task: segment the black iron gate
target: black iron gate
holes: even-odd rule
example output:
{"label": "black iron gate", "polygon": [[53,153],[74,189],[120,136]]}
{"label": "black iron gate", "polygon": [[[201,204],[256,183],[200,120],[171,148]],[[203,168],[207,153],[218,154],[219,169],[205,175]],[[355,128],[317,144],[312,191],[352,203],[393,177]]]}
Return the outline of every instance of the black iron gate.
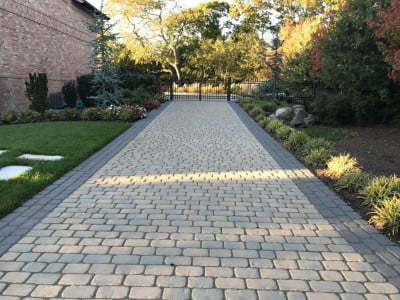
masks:
{"label": "black iron gate", "polygon": [[235,100],[232,94],[232,85],[230,81],[212,81],[209,80],[205,81],[200,81],[184,82],[178,83],[171,81],[169,84],[169,89],[167,93],[167,97],[169,100],[180,101],[202,101],[223,102]]}
{"label": "black iron gate", "polygon": [[242,100],[269,100],[282,101],[289,103],[304,104],[315,97],[316,89],[315,83],[306,81],[300,81],[298,82],[281,80],[277,81],[272,80],[266,81],[244,81],[238,82],[215,80],[205,80],[203,81],[190,81],[177,83],[173,81],[169,81],[164,87],[164,95],[168,100],[179,101],[202,101],[223,102],[232,101],[236,102]]}

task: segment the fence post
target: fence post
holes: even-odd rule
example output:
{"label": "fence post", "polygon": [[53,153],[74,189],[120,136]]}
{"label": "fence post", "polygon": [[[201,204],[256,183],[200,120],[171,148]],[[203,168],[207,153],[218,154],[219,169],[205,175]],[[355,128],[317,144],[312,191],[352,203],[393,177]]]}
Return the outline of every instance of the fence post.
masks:
{"label": "fence post", "polygon": [[232,92],[231,87],[232,81],[231,83],[231,78],[229,78],[228,81],[227,86],[228,84],[227,91],[227,101],[230,102],[231,100],[231,96]]}
{"label": "fence post", "polygon": [[174,81],[172,78],[170,81],[170,88],[169,86],[170,90],[170,101],[173,101],[174,99]]}
{"label": "fence post", "polygon": [[199,83],[199,101],[202,101],[202,79]]}

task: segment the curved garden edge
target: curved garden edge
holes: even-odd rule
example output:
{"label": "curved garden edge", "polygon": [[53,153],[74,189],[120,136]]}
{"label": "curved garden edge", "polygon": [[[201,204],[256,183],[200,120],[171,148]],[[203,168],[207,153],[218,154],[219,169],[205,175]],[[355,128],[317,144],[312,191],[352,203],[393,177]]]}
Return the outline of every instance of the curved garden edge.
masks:
{"label": "curved garden edge", "polygon": [[320,138],[312,138],[302,131],[291,128],[278,120],[266,117],[266,112],[261,108],[261,104],[256,102],[240,102],[239,104],[242,108],[263,130],[267,132],[280,144],[289,151],[334,192],[354,209],[361,217],[387,236],[393,241],[399,242],[400,236],[400,179],[394,175],[390,177],[381,176],[375,177],[363,171],[358,164],[357,159],[345,153],[341,155],[332,149],[330,142]]}

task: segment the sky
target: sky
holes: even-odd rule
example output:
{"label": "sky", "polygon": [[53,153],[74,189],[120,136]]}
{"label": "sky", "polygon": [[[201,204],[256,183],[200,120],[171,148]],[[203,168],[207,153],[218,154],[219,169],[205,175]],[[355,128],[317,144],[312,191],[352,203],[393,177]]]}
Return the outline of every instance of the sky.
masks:
{"label": "sky", "polygon": [[[191,7],[195,6],[200,3],[205,2],[211,1],[209,0],[180,0],[179,2],[185,7]],[[89,2],[98,8],[99,8],[101,4],[101,0],[86,0]],[[106,1],[108,0],[104,0]]]}

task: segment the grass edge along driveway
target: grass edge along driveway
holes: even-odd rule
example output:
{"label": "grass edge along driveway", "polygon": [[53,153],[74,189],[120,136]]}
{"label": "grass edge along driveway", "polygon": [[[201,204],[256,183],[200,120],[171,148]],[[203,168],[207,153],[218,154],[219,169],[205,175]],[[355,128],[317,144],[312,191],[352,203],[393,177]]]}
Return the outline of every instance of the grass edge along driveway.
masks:
{"label": "grass edge along driveway", "polygon": [[[6,215],[41,191],[46,187],[89,157],[133,125],[129,123],[99,122],[44,122],[38,123],[0,126],[0,150],[8,150],[8,152],[0,155],[0,168],[11,165],[24,165],[33,167],[33,170],[26,174],[10,181],[0,181],[0,218]],[[35,161],[16,158],[25,153],[33,154],[56,155],[61,155],[65,158],[60,161]]]}

